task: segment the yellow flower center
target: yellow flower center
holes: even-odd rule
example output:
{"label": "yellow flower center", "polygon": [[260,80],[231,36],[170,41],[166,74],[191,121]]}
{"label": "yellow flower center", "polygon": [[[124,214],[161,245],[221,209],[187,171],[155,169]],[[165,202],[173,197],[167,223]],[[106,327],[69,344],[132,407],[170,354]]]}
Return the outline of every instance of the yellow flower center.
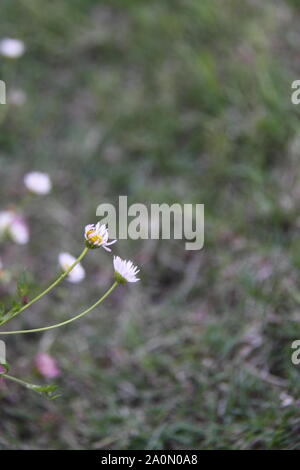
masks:
{"label": "yellow flower center", "polygon": [[95,243],[99,241],[100,241],[101,244],[102,240],[102,237],[96,233],[93,229],[92,229],[87,232],[87,236],[90,242]]}

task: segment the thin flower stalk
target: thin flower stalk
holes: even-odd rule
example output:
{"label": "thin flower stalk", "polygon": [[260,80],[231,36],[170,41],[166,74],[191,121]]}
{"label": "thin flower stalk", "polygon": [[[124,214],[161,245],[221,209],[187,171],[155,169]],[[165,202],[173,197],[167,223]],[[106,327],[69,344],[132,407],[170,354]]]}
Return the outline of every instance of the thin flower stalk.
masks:
{"label": "thin flower stalk", "polygon": [[0,378],[6,379],[16,383],[22,386],[39,394],[40,395],[42,395],[51,400],[53,400],[59,397],[61,395],[58,393],[56,393],[58,387],[55,385],[38,385],[30,383],[18,378],[5,373],[1,374],[0,373]]}
{"label": "thin flower stalk", "polygon": [[118,281],[115,281],[110,288],[106,291],[104,295],[99,299],[91,306],[79,314],[65,321],[50,326],[33,329],[24,330],[8,331],[0,332],[0,335],[19,334],[28,333],[32,333],[50,330],[56,328],[58,328],[64,326],[81,318],[90,312],[98,306],[101,302],[105,300],[116,287],[119,284]]}
{"label": "thin flower stalk", "polygon": [[20,308],[20,309],[13,313],[10,313],[13,311],[9,311],[6,315],[8,317],[6,317],[0,322],[0,326],[4,325],[5,324],[16,316],[18,315],[28,308],[47,294],[55,287],[61,282],[65,279],[75,266],[82,260],[89,250],[89,248],[85,247],[81,254],[78,257],[70,267],[65,271],[49,286],[25,305]]}

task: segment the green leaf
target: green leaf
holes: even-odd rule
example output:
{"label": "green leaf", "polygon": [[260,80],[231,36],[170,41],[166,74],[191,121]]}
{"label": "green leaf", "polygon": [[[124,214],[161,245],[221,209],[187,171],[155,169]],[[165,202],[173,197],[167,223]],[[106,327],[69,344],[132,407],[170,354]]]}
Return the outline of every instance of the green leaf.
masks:
{"label": "green leaf", "polygon": [[27,273],[24,271],[20,276],[18,280],[17,287],[18,294],[20,298],[26,297],[28,294],[29,293],[30,281]]}
{"label": "green leaf", "polygon": [[22,306],[21,303],[14,300],[13,302],[13,306],[12,307],[7,313],[0,315],[0,326],[4,323],[2,322],[6,322],[10,320],[10,318],[14,317],[15,313],[19,311]]}
{"label": "green leaf", "polygon": [[8,313],[14,313],[18,311],[19,311],[22,306],[20,302],[16,300],[13,300],[12,308],[11,309]]}
{"label": "green leaf", "polygon": [[28,388],[42,395],[48,399],[53,400],[58,398],[62,395],[59,393],[55,394],[54,392],[56,392],[58,388],[58,386],[54,384],[50,385],[43,386],[31,384],[28,384],[27,387]]}
{"label": "green leaf", "polygon": [[0,305],[0,320],[4,317],[5,313],[5,307],[4,303],[1,302]]}

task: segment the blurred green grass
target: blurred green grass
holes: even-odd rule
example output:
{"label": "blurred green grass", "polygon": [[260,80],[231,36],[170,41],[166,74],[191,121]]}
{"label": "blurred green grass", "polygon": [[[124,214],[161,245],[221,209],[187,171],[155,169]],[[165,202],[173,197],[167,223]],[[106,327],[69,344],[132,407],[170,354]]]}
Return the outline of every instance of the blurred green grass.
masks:
{"label": "blurred green grass", "polygon": [[[300,337],[299,304],[289,290],[298,291],[299,247],[299,151],[300,147],[299,110],[290,103],[291,82],[299,77],[299,1],[259,1],[219,0],[126,1],[54,0],[43,5],[37,0],[1,0],[1,37],[18,37],[26,43],[26,54],[16,61],[0,58],[0,78],[6,81],[9,92],[20,88],[28,95],[24,106],[11,104],[0,107],[0,193],[3,208],[23,199],[22,179],[24,172],[36,169],[49,172],[55,186],[51,196],[34,200],[25,210],[33,235],[27,247],[1,245],[1,258],[14,274],[14,282],[23,268],[30,271],[34,283],[47,282],[57,270],[57,256],[60,251],[80,252],[83,226],[94,221],[97,204],[116,201],[120,194],[128,194],[130,202],[164,202],[205,203],[205,248],[200,252],[186,252],[181,241],[119,241],[116,251],[142,265],[143,281],[136,286],[118,290],[98,312],[65,330],[40,335],[10,337],[6,343],[15,375],[34,379],[33,359],[37,351],[46,350],[57,358],[63,371],[63,397],[50,404],[10,383],[1,393],[1,448],[232,449],[299,448],[299,370],[290,362],[290,342]],[[15,322],[14,327],[32,327],[61,320],[94,300],[108,282],[111,271],[109,255],[96,251],[84,262],[89,276],[79,287],[66,284]],[[3,299],[10,303],[16,283],[2,289]]]}

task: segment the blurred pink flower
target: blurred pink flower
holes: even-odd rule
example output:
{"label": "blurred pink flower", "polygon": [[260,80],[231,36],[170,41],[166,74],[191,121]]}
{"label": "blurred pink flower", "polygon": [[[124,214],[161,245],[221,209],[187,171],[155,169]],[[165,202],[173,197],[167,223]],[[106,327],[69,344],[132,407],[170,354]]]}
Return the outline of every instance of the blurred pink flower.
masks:
{"label": "blurred pink flower", "polygon": [[50,355],[47,353],[41,353],[36,356],[35,361],[36,367],[39,373],[46,378],[48,378],[52,379],[58,377],[61,373],[56,360]]}

